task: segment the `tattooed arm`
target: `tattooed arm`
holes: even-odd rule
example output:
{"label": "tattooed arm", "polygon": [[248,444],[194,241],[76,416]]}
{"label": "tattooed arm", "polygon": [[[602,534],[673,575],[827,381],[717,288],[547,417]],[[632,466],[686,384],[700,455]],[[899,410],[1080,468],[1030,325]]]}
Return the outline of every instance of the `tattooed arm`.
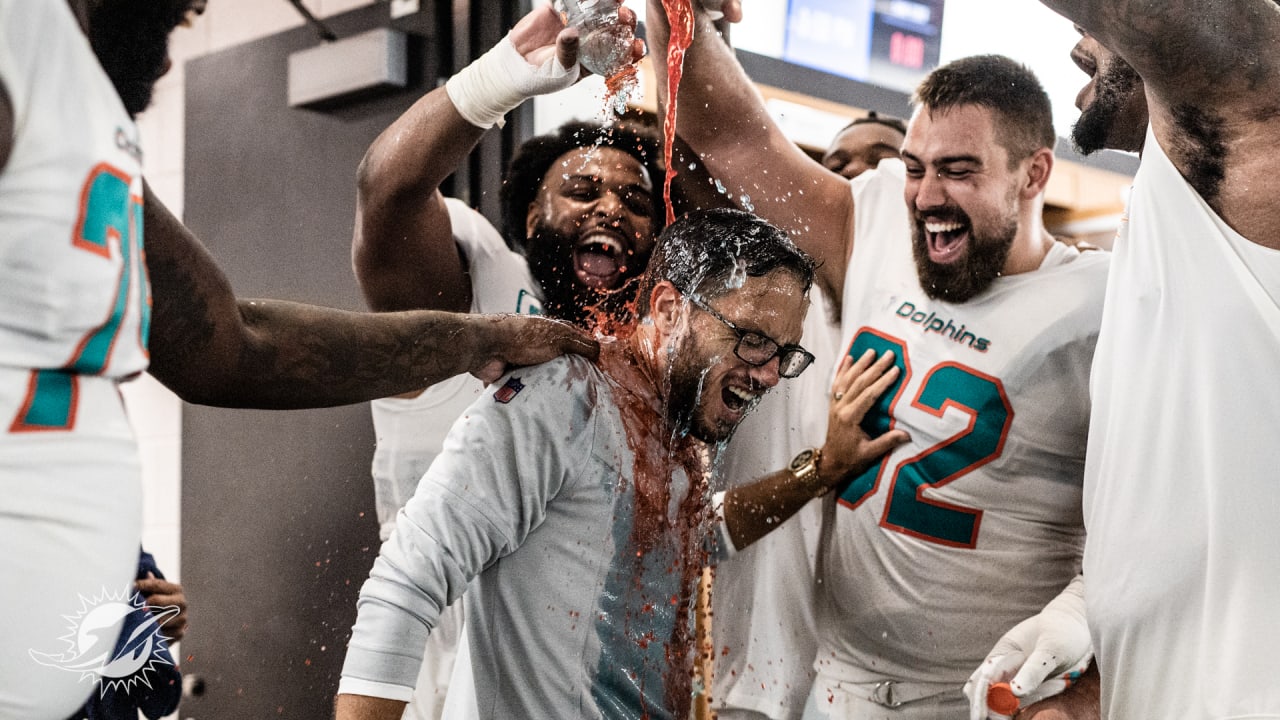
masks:
{"label": "tattooed arm", "polygon": [[272,300],[237,300],[227,279],[203,246],[159,201],[148,186],[145,190],[146,259],[152,287],[151,373],[189,402],[230,407],[279,408],[323,407],[357,402],[418,389],[467,371],[487,380],[496,380],[505,366],[539,363],[569,350],[594,356],[596,343],[567,324],[534,317],[465,315],[433,311],[367,314]]}
{"label": "tattooed arm", "polygon": [[1280,141],[1280,44],[1280,4],[1275,0],[1042,0],[1046,5],[1077,23],[1136,69],[1145,82],[1151,126],[1161,146],[1185,178],[1226,221],[1251,240],[1272,247],[1280,247],[1280,210],[1270,201],[1280,190],[1280,174],[1274,149]]}

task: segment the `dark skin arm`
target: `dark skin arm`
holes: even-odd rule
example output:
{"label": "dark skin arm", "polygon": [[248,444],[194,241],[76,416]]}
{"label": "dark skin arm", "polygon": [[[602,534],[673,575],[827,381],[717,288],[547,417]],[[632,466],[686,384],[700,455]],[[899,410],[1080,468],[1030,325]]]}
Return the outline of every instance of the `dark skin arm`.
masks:
{"label": "dark skin arm", "polygon": [[740,550],[777,528],[814,498],[820,497],[841,484],[853,473],[861,471],[909,438],[903,430],[892,430],[874,439],[869,437],[858,425],[866,413],[898,377],[899,371],[893,364],[893,352],[887,352],[878,359],[869,351],[856,361],[846,356],[842,361],[832,388],[827,435],[817,466],[817,473],[801,482],[788,469],[781,470],[751,484],[732,489],[725,494],[724,509],[726,524],[735,547]]}
{"label": "dark skin arm", "polygon": [[466,312],[471,306],[471,286],[465,265],[453,238],[451,222],[439,186],[468,155],[485,132],[461,118],[442,86],[425,96],[375,140],[358,169],[358,204],[352,250],[353,267],[368,306],[375,311],[430,309]]}
{"label": "dark skin arm", "polygon": [[[458,250],[440,186],[468,156],[486,131],[462,118],[444,86],[425,95],[383,132],[369,148],[358,169],[358,199],[353,250],[353,268],[369,307],[376,311],[427,309],[467,312],[471,306],[472,289],[465,262]],[[558,15],[548,5],[531,12],[516,25],[510,35],[514,47],[532,64],[540,64],[553,53],[564,68],[576,62],[577,31],[566,31]]]}
{"label": "dark skin arm", "polygon": [[593,340],[566,324],[533,317],[468,315],[429,311],[377,314],[357,313],[281,301],[236,299],[227,279],[202,244],[145,187],[146,260],[152,286],[151,373],[188,402],[229,407],[282,409],[331,406],[359,402],[419,389],[466,371],[491,382],[508,366],[541,363],[569,350],[593,357],[598,350]]}
{"label": "dark skin arm", "polygon": [[[485,132],[462,117],[444,86],[425,95],[382,133],[369,148],[358,169],[358,199],[353,251],[353,268],[368,305],[375,311],[429,309],[465,312],[471,308],[472,288],[465,261],[458,250],[440,186],[468,156]],[[509,34],[513,46],[534,67],[554,56],[562,67],[571,67],[577,59],[578,31],[566,28],[553,8],[543,5],[521,19]],[[634,15],[624,9],[624,20],[634,26]]]}
{"label": "dark skin arm", "polygon": [[1280,60],[1274,48],[1280,40],[1280,7],[1272,0],[1042,0],[1046,5],[1073,21],[1135,68],[1144,80],[1151,126],[1162,147],[1183,176],[1229,224],[1247,238],[1268,247],[1280,248],[1280,211],[1274,203],[1259,200],[1280,193],[1280,173],[1276,172],[1274,149],[1280,140]]}
{"label": "dark skin arm", "polygon": [[[439,187],[474,149],[486,131],[463,119],[443,86],[427,93],[380,135],[369,147],[357,173],[356,235],[351,244],[352,267],[371,310],[450,310],[461,314],[471,309],[471,279],[453,236],[453,229]],[[549,5],[528,14],[511,32],[512,44],[533,63],[540,63],[543,56],[554,52],[564,68],[574,63],[577,51],[577,33],[562,33],[564,25]]]}

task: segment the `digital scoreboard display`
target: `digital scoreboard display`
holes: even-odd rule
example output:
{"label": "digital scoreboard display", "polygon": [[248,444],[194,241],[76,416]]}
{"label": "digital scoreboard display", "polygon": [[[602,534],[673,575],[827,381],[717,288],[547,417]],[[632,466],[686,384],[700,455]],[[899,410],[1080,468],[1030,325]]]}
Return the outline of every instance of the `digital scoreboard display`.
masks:
{"label": "digital scoreboard display", "polygon": [[788,0],[785,5],[785,22],[772,25],[782,35],[780,44],[766,43],[776,48],[781,45],[781,53],[768,53],[785,60],[842,76],[899,90],[910,91],[924,75],[938,65],[941,43],[944,0]]}

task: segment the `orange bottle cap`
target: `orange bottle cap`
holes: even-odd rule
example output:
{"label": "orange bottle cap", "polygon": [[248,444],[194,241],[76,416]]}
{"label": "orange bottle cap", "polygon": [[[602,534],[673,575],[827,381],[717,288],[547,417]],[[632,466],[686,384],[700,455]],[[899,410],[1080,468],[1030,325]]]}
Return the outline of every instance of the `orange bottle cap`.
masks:
{"label": "orange bottle cap", "polygon": [[1020,704],[1019,698],[1015,696],[1008,682],[994,683],[989,688],[987,694],[987,703],[990,710],[1001,715],[1012,716],[1019,710]]}

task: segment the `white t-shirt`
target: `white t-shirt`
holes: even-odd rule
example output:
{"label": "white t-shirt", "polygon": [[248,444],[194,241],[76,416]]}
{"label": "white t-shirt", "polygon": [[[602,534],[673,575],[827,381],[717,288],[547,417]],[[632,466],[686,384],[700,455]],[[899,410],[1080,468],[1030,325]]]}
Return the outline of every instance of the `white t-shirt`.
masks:
{"label": "white t-shirt", "polygon": [[[814,569],[821,522],[820,502],[814,501],[770,534],[718,564],[714,570],[712,633],[716,650],[711,694],[713,707],[753,710],[779,720],[800,718],[812,679],[816,650]],[[786,467],[799,450],[822,445],[825,440],[829,388],[838,346],[838,327],[830,321],[824,294],[814,289],[801,343],[816,360],[799,378],[785,379],[762,399],[755,411],[743,420],[723,453],[716,475],[730,487],[746,484]]]}
{"label": "white t-shirt", "polygon": [[363,589],[339,692],[408,700],[417,673],[423,642],[443,608],[467,591],[467,635],[475,688],[474,718],[675,718],[689,707],[691,656],[680,657],[690,649],[692,597],[705,555],[707,487],[697,480],[701,455],[644,442],[619,409],[634,413],[633,389],[612,383],[594,364],[574,355],[510,374],[479,398],[458,421],[383,548]]}
{"label": "white t-shirt", "polygon": [[1088,539],[1084,562],[1087,608],[1103,682],[1103,716],[1118,720],[1142,718],[1280,718],[1280,664],[1273,652],[1280,644],[1280,564],[1272,555],[1280,509],[1280,441],[1280,388],[1267,371],[1280,355],[1280,253],[1255,245],[1227,226],[1182,178],[1150,131],[1117,244],[1092,382],[1094,402],[1084,505]]}
{"label": "white t-shirt", "polygon": [[[463,374],[435,384],[414,398],[390,398],[373,401],[371,405],[376,441],[372,470],[375,485],[376,507],[382,540],[389,536],[396,514],[412,495],[420,478],[440,451],[445,436],[455,421],[483,390],[483,384],[471,375]],[[506,313],[541,314],[540,294],[523,257],[509,249],[500,234],[484,217],[461,201],[450,198],[446,202],[455,241],[465,258],[472,286],[471,313]]]}
{"label": "white t-shirt", "polygon": [[869,348],[895,351],[902,375],[863,424],[874,435],[893,427],[905,429],[912,438],[847,486],[833,505],[819,571],[823,591],[819,617],[819,671],[837,680],[860,683],[887,680],[933,683],[959,697],[961,685],[1003,633],[1050,601],[1078,572],[1083,533],[1080,503],[1089,407],[1087,380],[1100,320],[1109,255],[1056,244],[1036,271],[996,279],[990,288],[966,303],[932,300],[921,290],[911,250],[911,227],[903,198],[905,168],[893,159],[855,180],[856,240],[845,282],[842,347],[856,357]]}

